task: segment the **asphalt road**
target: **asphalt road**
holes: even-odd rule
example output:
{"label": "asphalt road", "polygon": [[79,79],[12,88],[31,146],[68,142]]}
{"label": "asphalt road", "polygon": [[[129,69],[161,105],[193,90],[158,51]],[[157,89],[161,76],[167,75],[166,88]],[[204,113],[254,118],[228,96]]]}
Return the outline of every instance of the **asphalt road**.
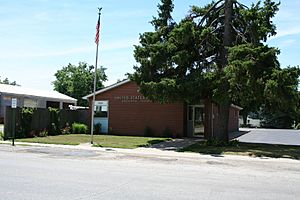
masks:
{"label": "asphalt road", "polygon": [[279,144],[288,145],[300,145],[300,130],[286,129],[252,129],[242,128],[239,130],[244,131],[250,131],[250,132],[238,138],[237,139],[242,142],[257,143]]}
{"label": "asphalt road", "polygon": [[300,193],[300,161],[281,159],[263,159],[242,157],[228,157],[222,158],[206,156],[191,158],[129,155],[120,153],[43,147],[19,147],[13,148],[7,145],[0,145],[0,199],[7,200],[66,200],[127,199],[204,199],[222,200],[245,199],[268,199],[272,200],[277,199],[299,199]]}

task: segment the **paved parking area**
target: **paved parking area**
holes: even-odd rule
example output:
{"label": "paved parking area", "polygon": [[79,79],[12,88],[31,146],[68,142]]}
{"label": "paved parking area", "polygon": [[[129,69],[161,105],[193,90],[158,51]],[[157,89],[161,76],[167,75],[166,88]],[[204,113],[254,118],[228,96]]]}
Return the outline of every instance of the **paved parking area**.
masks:
{"label": "paved parking area", "polygon": [[286,129],[256,129],[240,128],[240,131],[249,131],[249,132],[237,138],[240,142],[259,143],[275,144],[292,145],[300,145],[300,130]]}

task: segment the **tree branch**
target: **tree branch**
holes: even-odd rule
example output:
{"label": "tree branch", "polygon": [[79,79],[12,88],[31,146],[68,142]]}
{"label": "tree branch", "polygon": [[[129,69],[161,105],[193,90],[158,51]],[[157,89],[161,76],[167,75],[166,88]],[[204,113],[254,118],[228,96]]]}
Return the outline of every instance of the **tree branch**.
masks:
{"label": "tree branch", "polygon": [[[206,13],[202,18],[199,24],[197,25],[200,26],[204,23],[204,22],[210,13],[212,11],[216,8],[218,4],[222,2],[224,0],[220,0],[214,4]],[[219,7],[221,7],[225,6],[223,5],[221,6]]]}
{"label": "tree branch", "polygon": [[244,42],[247,42],[247,40],[243,33],[242,34],[239,30],[238,31],[236,27],[235,29],[235,27],[231,22],[231,26],[233,30],[237,33],[237,35],[241,37]]}

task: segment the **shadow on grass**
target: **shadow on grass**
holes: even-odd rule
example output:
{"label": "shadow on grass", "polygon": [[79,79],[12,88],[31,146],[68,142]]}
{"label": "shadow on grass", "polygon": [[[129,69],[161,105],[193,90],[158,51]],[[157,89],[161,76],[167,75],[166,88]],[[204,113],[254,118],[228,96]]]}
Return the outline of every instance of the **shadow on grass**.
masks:
{"label": "shadow on grass", "polygon": [[155,139],[147,141],[147,144],[140,145],[137,147],[149,147],[155,144],[156,144],[164,142],[172,140],[170,139]]}
{"label": "shadow on grass", "polygon": [[300,146],[292,146],[282,145],[266,144],[244,143],[238,143],[237,145],[233,146],[225,146],[219,147],[211,146],[207,146],[204,142],[200,142],[179,150],[179,152],[191,152],[204,154],[208,154],[214,156],[221,156],[225,154],[230,155],[243,155],[257,157],[262,157],[281,158],[300,159]]}

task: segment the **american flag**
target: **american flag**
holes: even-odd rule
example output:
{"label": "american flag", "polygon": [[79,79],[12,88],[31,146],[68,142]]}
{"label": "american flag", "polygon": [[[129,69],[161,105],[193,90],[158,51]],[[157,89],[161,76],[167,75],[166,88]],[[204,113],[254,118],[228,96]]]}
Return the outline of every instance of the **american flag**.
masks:
{"label": "american flag", "polygon": [[98,46],[99,41],[99,37],[100,25],[100,18],[99,16],[98,21],[96,27],[96,34],[95,38],[95,42]]}

